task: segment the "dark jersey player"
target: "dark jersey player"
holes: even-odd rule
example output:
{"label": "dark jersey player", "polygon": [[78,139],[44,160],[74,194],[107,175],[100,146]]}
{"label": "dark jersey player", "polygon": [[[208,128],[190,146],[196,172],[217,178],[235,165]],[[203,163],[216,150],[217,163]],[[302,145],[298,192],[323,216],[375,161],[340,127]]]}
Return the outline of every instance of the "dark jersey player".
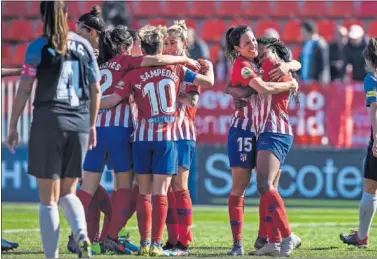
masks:
{"label": "dark jersey player", "polygon": [[368,68],[371,72],[364,78],[364,88],[366,96],[366,104],[368,108],[368,111],[372,126],[371,139],[368,148],[364,166],[364,178],[363,193],[359,208],[359,226],[358,231],[352,231],[352,233],[348,235],[340,234],[340,238],[345,244],[352,245],[362,248],[366,248],[368,245],[368,236],[375,213],[377,209],[377,38],[373,38],[369,40],[367,47],[364,51],[363,55]]}
{"label": "dark jersey player", "polygon": [[30,133],[28,159],[28,173],[36,177],[39,191],[40,203],[39,212],[41,236],[44,251],[46,258],[58,258],[59,224],[59,213],[57,205],[59,203],[69,223],[79,248],[79,257],[90,257],[90,243],[87,233],[87,228],[83,206],[75,194],[77,183],[82,174],[82,165],[84,154],[89,146],[89,150],[96,145],[96,139],[95,122],[97,117],[99,102],[99,84],[100,76],[99,71],[92,48],[86,40],[74,33],[68,31],[67,16],[67,9],[63,1],[42,1],[40,5],[41,16],[44,24],[42,36],[31,42],[27,50],[22,70],[21,80],[12,111],[7,140],[8,148],[13,152],[18,140],[17,124],[20,115],[30,95],[34,83],[37,79],[34,103],[33,120]]}

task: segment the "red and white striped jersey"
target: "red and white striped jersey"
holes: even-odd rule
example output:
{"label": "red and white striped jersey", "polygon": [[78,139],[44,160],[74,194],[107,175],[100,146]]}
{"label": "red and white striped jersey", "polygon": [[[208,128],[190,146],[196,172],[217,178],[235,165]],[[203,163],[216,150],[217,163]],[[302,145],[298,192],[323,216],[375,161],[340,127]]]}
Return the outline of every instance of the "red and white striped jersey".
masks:
{"label": "red and white striped jersey", "polygon": [[[178,139],[183,140],[192,140],[196,141],[195,115],[196,115],[197,110],[197,106],[193,107],[178,103],[178,114],[177,131]],[[186,83],[187,82],[182,82],[180,87],[180,91],[188,93],[191,92],[196,92],[200,94],[200,87],[195,85]]]}
{"label": "red and white striped jersey", "polygon": [[[274,95],[261,95],[259,96],[262,101],[256,104],[256,109],[260,111],[259,114],[259,120],[256,120],[255,123],[258,127],[258,134],[265,132],[279,133],[282,134],[293,135],[293,131],[289,119],[288,113],[289,91]],[[261,68],[260,72],[262,73],[264,81],[271,81],[268,73],[275,67],[276,60],[270,59],[264,62]],[[288,82],[292,80],[292,78],[289,74],[280,78],[279,82]],[[263,111],[265,114],[261,115]]]}
{"label": "red and white striped jersey", "polygon": [[124,79],[115,86],[117,88],[116,93],[125,98],[132,93],[134,98],[135,105],[137,106],[137,118],[133,136],[133,141],[177,141],[177,101],[181,82],[184,78],[184,68],[180,65],[171,65],[169,66],[153,67],[136,69],[129,72],[125,75]]}
{"label": "red and white striped jersey", "polygon": [[[101,80],[101,88],[102,96],[111,95],[116,89],[114,86],[120,81],[129,70],[140,67],[143,57],[134,57],[126,55],[121,55],[115,57],[107,62],[106,62],[100,66]],[[132,114],[132,110],[129,104],[129,99],[123,101],[113,108],[104,110],[100,110],[98,116],[96,126],[99,127],[124,127],[131,128],[133,127]]]}
{"label": "red and white striped jersey", "polygon": [[[257,73],[258,69],[252,62],[241,56],[238,56],[233,65],[231,85],[235,87],[248,87],[249,81],[253,78],[257,77]],[[240,129],[255,132],[252,126],[251,115],[252,117],[253,107],[249,104],[242,108],[237,110],[234,114],[231,121],[231,127],[239,128]],[[252,70],[252,74],[246,79],[243,77],[243,73],[245,73],[245,67],[248,71]]]}

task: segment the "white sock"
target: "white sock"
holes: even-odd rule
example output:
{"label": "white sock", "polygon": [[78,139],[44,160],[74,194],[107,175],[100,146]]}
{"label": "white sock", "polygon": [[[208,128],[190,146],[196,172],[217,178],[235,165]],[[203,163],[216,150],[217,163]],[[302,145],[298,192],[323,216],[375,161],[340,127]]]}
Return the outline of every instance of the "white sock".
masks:
{"label": "white sock", "polygon": [[77,196],[73,194],[69,194],[62,197],[59,200],[59,204],[60,204],[64,214],[70,226],[75,238],[81,233],[86,235],[87,237],[87,227],[84,208],[81,202]]}
{"label": "white sock", "polygon": [[361,240],[365,239],[368,236],[373,218],[377,208],[377,196],[369,193],[364,192],[361,201],[360,199],[359,210],[359,223],[358,238]]}
{"label": "white sock", "polygon": [[46,258],[58,258],[59,256],[58,250],[59,240],[60,223],[58,207],[57,205],[52,206],[48,206],[40,204],[39,210],[39,214],[40,229],[41,237],[44,253]]}

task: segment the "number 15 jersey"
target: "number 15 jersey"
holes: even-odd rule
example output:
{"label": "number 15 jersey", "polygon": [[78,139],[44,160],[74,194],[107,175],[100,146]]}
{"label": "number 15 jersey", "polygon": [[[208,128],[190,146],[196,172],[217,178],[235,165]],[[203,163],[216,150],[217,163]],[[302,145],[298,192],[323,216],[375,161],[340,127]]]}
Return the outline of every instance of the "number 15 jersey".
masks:
{"label": "number 15 jersey", "polygon": [[177,104],[180,82],[184,80],[184,68],[180,65],[165,66],[148,68],[144,68],[133,70],[126,74],[124,80],[118,83],[115,87],[117,88],[116,93],[127,99],[129,95],[133,93],[134,99],[137,109],[137,115],[133,141],[173,141],[177,140]]}

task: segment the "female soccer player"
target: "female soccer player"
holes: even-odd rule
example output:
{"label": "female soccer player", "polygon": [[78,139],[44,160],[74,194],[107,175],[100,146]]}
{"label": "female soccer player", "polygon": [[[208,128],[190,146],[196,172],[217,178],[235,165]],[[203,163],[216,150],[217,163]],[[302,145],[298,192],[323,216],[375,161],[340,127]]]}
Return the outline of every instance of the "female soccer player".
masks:
{"label": "female soccer player", "polygon": [[[161,241],[165,222],[167,215],[167,194],[172,175],[177,173],[176,127],[177,104],[180,82],[184,81],[205,87],[212,87],[214,82],[212,65],[207,61],[210,65],[205,75],[197,74],[181,66],[167,66],[152,68],[135,69],[127,73],[123,81],[117,84],[115,94],[103,100],[101,107],[107,108],[128,97],[133,92],[138,111],[138,116],[133,138],[133,158],[134,168],[139,186],[139,195],[137,205],[137,215],[141,242],[140,255],[160,256],[165,254],[161,246]],[[161,55],[163,48],[164,29],[160,27],[146,26],[140,30],[141,45],[145,55]],[[153,194],[153,212],[151,194]],[[149,230],[152,229],[152,236]]]}
{"label": "female soccer player", "polygon": [[[58,258],[59,228],[59,213],[57,205],[59,203],[70,225],[79,248],[79,257],[90,257],[90,242],[87,235],[87,229],[83,207],[75,192],[78,180],[82,175],[82,161],[87,148],[92,149],[96,144],[96,133],[95,124],[97,116],[100,96],[99,91],[100,74],[92,48],[86,40],[74,33],[68,32],[67,15],[67,9],[63,1],[41,1],[40,10],[43,22],[43,35],[30,43],[25,56],[21,80],[13,107],[7,140],[7,145],[11,152],[15,152],[14,148],[18,143],[17,121],[30,95],[33,84],[37,78],[37,85],[34,102],[33,119],[30,133],[28,159],[28,172],[37,178],[40,201],[40,228],[44,253],[47,258]],[[87,75],[84,79],[81,75]]]}
{"label": "female soccer player", "polygon": [[[168,240],[164,248],[165,250],[174,248],[181,255],[188,255],[188,243],[193,240],[190,228],[192,224],[192,203],[188,187],[189,171],[191,167],[193,157],[195,153],[196,132],[194,123],[196,111],[196,105],[199,99],[200,87],[190,84],[182,83],[181,88],[181,94],[184,99],[187,95],[187,101],[191,100],[189,105],[183,104],[179,104],[178,113],[178,120],[177,129],[178,139],[177,143],[178,153],[178,162],[179,170],[177,175],[173,175],[171,184],[173,192],[171,191],[168,192],[168,215],[167,220]],[[188,39],[185,21],[175,21],[173,25],[167,29],[167,35],[164,40],[164,53],[172,55],[187,56],[187,41]]]}
{"label": "female soccer player", "polygon": [[[131,135],[133,131],[131,108],[128,99],[111,109],[101,110],[97,120],[98,142],[97,147],[87,153],[84,165],[84,177],[82,185],[78,195],[83,204],[86,212],[89,207],[93,195],[98,187],[106,160],[110,168],[114,169],[116,177],[116,191],[113,197],[113,206],[112,217],[107,235],[103,247],[107,250],[117,253],[127,253],[123,245],[119,242],[118,237],[119,232],[133,213],[131,202],[135,193],[131,189],[133,180],[131,156],[131,147],[129,141]],[[132,37],[126,26],[118,26],[112,30],[108,30],[101,34],[100,41],[99,59],[101,72],[103,76],[102,86],[103,96],[110,95],[114,92],[116,83],[121,80],[126,72],[133,68],[149,66],[158,66],[163,64],[182,63],[191,64],[198,67],[198,62],[183,57],[165,56],[142,56],[137,58],[130,56],[133,43]]]}
{"label": "female soccer player", "polygon": [[368,247],[368,236],[373,219],[377,209],[377,38],[371,38],[369,41],[367,46],[363,53],[363,55],[369,71],[364,80],[364,88],[366,96],[366,104],[368,108],[368,111],[372,126],[371,135],[364,167],[364,182],[363,193],[359,208],[359,226],[358,231],[354,231],[349,235],[340,234],[340,239],[346,244],[364,248]]}
{"label": "female soccer player", "polygon": [[[242,235],[244,196],[245,190],[249,184],[251,177],[251,172],[255,165],[256,154],[255,149],[255,135],[260,130],[263,117],[266,116],[265,111],[261,110],[256,107],[257,99],[253,98],[246,106],[236,111],[232,119],[228,137],[228,143],[227,147],[230,165],[232,172],[232,189],[228,203],[229,214],[234,243],[232,249],[228,254],[233,255],[242,255],[244,252],[242,242]],[[257,75],[258,70],[257,64],[252,61],[258,56],[257,42],[251,29],[247,26],[241,25],[242,26],[231,27],[226,34],[226,54],[229,60],[233,63],[232,78],[231,85],[235,87],[239,86],[252,89],[265,94],[275,94],[297,88],[297,82],[294,80],[290,82],[279,83],[265,82],[261,77]],[[260,241],[258,239],[255,245],[260,247],[265,244],[256,244]]]}

